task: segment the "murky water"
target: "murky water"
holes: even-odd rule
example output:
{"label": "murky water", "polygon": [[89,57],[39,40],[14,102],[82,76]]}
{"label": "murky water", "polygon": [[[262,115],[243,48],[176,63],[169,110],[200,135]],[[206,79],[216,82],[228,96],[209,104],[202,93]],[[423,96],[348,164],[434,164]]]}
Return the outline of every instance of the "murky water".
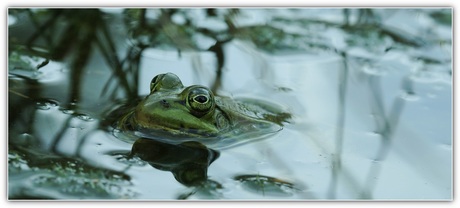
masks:
{"label": "murky water", "polygon": [[[8,120],[8,193],[9,199],[128,199],[165,200],[185,199],[320,200],[348,199],[359,200],[451,200],[452,196],[452,14],[451,8],[421,9],[318,9],[186,9],[178,10],[105,8],[100,10],[9,9]],[[120,132],[109,127],[114,118],[108,118],[108,112],[120,103],[132,101],[149,93],[149,83],[154,76],[166,72],[176,73],[185,85],[201,84],[210,87],[219,95],[264,99],[286,108],[294,116],[283,130],[267,138],[228,148],[210,148],[199,143],[169,144],[149,139],[127,141]]]}

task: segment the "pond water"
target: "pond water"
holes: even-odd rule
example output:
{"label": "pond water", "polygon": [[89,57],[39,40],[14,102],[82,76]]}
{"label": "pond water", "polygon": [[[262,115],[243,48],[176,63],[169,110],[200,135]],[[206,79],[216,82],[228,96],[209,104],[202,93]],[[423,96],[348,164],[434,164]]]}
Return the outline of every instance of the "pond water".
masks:
{"label": "pond water", "polygon": [[[90,9],[41,9],[9,8],[8,20],[8,199],[49,199],[68,200],[83,199],[168,200],[184,199],[199,200],[453,200],[452,144],[452,8],[367,8],[233,9],[134,9],[112,8]],[[111,125],[121,118],[109,113],[121,104],[133,102],[150,94],[150,82],[155,75],[168,72],[176,74],[185,86],[197,84],[211,88],[216,95],[256,99],[274,103],[292,116],[280,131],[262,139],[244,138],[245,142],[231,146],[205,146],[198,137],[194,142],[174,144],[153,139],[128,136]]]}

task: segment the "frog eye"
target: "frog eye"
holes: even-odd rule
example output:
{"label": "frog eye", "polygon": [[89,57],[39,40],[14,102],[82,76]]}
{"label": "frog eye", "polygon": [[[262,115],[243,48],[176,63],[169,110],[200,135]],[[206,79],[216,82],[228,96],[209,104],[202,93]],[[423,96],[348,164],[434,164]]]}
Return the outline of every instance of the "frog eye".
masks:
{"label": "frog eye", "polygon": [[173,90],[183,88],[183,85],[181,81],[178,76],[172,73],[164,73],[166,74],[161,74],[157,75],[151,80],[150,87],[150,93],[152,93],[161,89],[169,90]]}
{"label": "frog eye", "polygon": [[150,90],[151,92],[154,91],[155,88],[158,83],[159,77],[164,75],[162,74],[158,75],[157,75],[151,80],[150,85]]}
{"label": "frog eye", "polygon": [[189,91],[189,93],[187,97],[187,103],[188,105],[191,109],[192,114],[193,114],[200,117],[204,115],[213,109],[215,105],[214,99],[213,95],[211,91],[204,87],[198,86],[199,87],[195,87]]}

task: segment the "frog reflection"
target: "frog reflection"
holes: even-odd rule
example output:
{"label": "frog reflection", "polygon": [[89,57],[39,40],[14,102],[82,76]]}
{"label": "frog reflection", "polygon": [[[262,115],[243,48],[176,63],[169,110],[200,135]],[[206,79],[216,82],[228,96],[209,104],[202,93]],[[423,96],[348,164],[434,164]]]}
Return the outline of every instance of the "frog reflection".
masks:
{"label": "frog reflection", "polygon": [[202,184],[207,181],[207,170],[210,164],[219,157],[219,153],[216,151],[208,148],[200,143],[192,141],[182,143],[177,145],[165,143],[150,139],[144,138],[139,138],[133,145],[131,153],[132,156],[136,156],[149,163],[153,167],[157,169],[172,172],[177,181],[187,186],[197,186]]}
{"label": "frog reflection", "polygon": [[198,141],[207,145],[212,144],[218,144],[211,147],[224,147],[248,139],[260,138],[282,130],[282,123],[287,121],[291,116],[280,107],[274,104],[265,101],[253,99],[235,99],[216,95],[206,87],[198,85],[184,87],[179,77],[171,73],[155,75],[150,84],[150,94],[139,102],[129,107],[124,106],[117,125],[118,129],[136,132],[138,136],[159,139],[168,138],[173,141]]}

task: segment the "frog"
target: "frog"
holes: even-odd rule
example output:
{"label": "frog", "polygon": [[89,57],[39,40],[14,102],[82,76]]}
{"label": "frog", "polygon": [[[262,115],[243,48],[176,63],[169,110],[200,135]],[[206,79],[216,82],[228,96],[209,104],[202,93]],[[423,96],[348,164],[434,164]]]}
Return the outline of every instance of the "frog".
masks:
{"label": "frog", "polygon": [[119,129],[134,131],[139,136],[153,138],[166,138],[170,141],[189,141],[212,142],[223,141],[227,144],[237,141],[260,138],[281,131],[285,123],[288,123],[292,115],[279,105],[263,100],[252,98],[235,98],[215,94],[209,88],[202,85],[195,85],[185,86],[176,74],[169,72],[157,75],[150,81],[150,93],[122,116],[117,125]]}

